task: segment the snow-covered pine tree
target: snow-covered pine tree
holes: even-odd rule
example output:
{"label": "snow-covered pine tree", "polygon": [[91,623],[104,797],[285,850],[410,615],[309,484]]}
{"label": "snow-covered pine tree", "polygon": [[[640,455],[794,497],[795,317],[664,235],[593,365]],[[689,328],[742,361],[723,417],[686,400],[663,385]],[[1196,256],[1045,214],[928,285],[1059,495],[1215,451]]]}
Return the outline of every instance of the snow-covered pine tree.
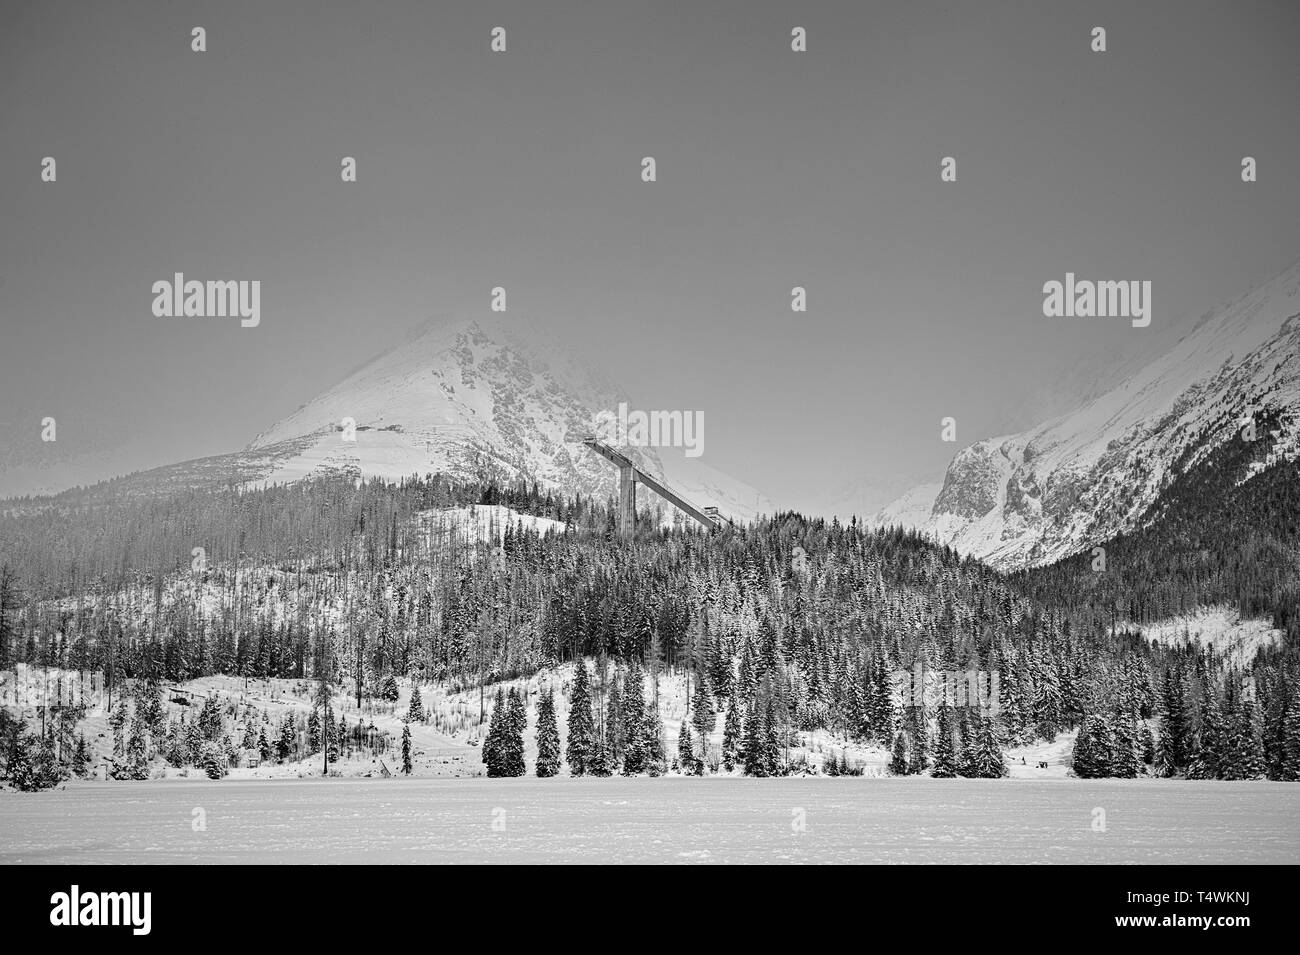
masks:
{"label": "snow-covered pine tree", "polygon": [[1161,727],[1161,741],[1163,748],[1163,755],[1161,759],[1162,775],[1171,775],[1187,766],[1190,760],[1192,748],[1190,722],[1182,672],[1175,667],[1166,672],[1162,694],[1163,717]]}
{"label": "snow-covered pine tree", "polygon": [[618,765],[623,759],[626,746],[625,721],[625,706],[623,698],[623,680],[619,677],[615,666],[614,678],[610,680],[605,723],[607,745],[612,765]]}
{"label": "snow-covered pine tree", "polygon": [[568,735],[565,756],[573,776],[582,776],[590,771],[590,763],[596,752],[593,715],[591,708],[588,673],[584,662],[580,658],[575,665],[575,675],[569,710]]}
{"label": "snow-covered pine tree", "polygon": [[1053,740],[1062,727],[1064,703],[1056,661],[1048,650],[1035,657],[1032,666],[1035,689],[1033,709],[1037,735],[1046,741]]}
{"label": "snow-covered pine tree", "polygon": [[412,774],[412,743],[410,729],[410,720],[404,721],[401,739],[401,750],[402,772],[407,775]]}
{"label": "snow-covered pine tree", "polygon": [[208,695],[204,700],[198,718],[198,728],[203,740],[215,740],[219,738],[223,731],[224,724],[220,705],[215,695]]}
{"label": "snow-covered pine tree", "polygon": [[502,748],[502,775],[510,777],[518,777],[526,774],[524,750],[524,737],[527,720],[525,694],[512,686],[508,696],[508,712]]}
{"label": "snow-covered pine tree", "polygon": [[329,762],[336,762],[340,755],[340,737],[341,725],[335,720],[331,704],[327,704],[323,721],[323,735],[327,750],[326,757]]}
{"label": "snow-covered pine tree", "polygon": [[877,651],[874,663],[871,688],[872,700],[871,709],[872,728],[877,740],[884,745],[894,742],[897,716],[893,698],[894,688],[884,648]]}
{"label": "snow-covered pine tree", "polygon": [[287,713],[281,723],[275,746],[277,759],[281,762],[287,762],[294,754],[297,738],[296,729],[292,713]]}
{"label": "snow-covered pine tree", "polygon": [[1139,753],[1140,741],[1134,712],[1128,708],[1128,704],[1122,704],[1114,717],[1114,744],[1110,775],[1119,778],[1137,778],[1140,770],[1140,757]]}
{"label": "snow-covered pine tree", "polygon": [[1009,774],[996,733],[993,719],[988,716],[980,716],[975,727],[973,743],[975,754],[969,766],[974,771],[970,774],[977,778],[1002,778]]}
{"label": "snow-covered pine tree", "polygon": [[599,777],[608,777],[612,775],[614,770],[614,763],[608,747],[603,740],[597,740],[592,755],[589,760],[588,775]]}
{"label": "snow-covered pine tree", "polygon": [[90,775],[92,759],[85,733],[81,732],[78,736],[72,759],[72,770],[78,777],[85,778]]}
{"label": "snow-covered pine tree", "polygon": [[1217,779],[1222,777],[1226,752],[1226,737],[1220,704],[1213,688],[1206,685],[1204,692],[1204,697],[1201,709],[1200,731],[1197,748],[1193,756],[1188,772],[1188,779]]}
{"label": "snow-covered pine tree", "polygon": [[1300,781],[1300,687],[1292,689],[1282,721],[1280,754],[1278,778],[1283,781]]}
{"label": "snow-covered pine tree", "polygon": [[1072,763],[1075,775],[1084,778],[1102,778],[1111,776],[1115,745],[1114,734],[1107,720],[1100,715],[1094,714],[1085,717],[1077,736],[1073,752]]}
{"label": "snow-covered pine tree", "polygon": [[504,689],[498,685],[489,719],[488,730],[483,741],[481,755],[489,777],[503,776],[500,750],[505,732],[506,715],[506,700]]}
{"label": "snow-covered pine tree", "polygon": [[761,777],[768,775],[764,750],[765,735],[763,718],[757,702],[751,708],[745,723],[745,730],[742,744],[741,757],[746,775]]}
{"label": "snow-covered pine tree", "polygon": [[741,748],[743,736],[743,730],[740,717],[740,707],[734,694],[729,702],[724,723],[724,729],[722,747],[722,766],[730,773],[741,760]]}
{"label": "snow-covered pine tree", "polygon": [[682,718],[680,725],[677,747],[679,770],[684,775],[697,775],[697,764],[693,747],[693,741],[689,720]]}
{"label": "snow-covered pine tree", "polygon": [[561,752],[555,708],[553,690],[548,688],[540,695],[538,703],[537,740],[538,753],[535,772],[538,777],[549,777],[557,775],[561,767]]}
{"label": "snow-covered pine tree", "polygon": [[706,677],[702,671],[697,676],[696,688],[692,702],[692,712],[691,721],[696,733],[702,741],[702,749],[707,746],[707,738],[713,732],[716,725],[716,715],[712,708],[712,702],[707,683]]}
{"label": "snow-covered pine tree", "polygon": [[909,720],[912,744],[909,748],[910,753],[909,762],[909,774],[922,774],[926,771],[928,762],[928,744],[926,726],[926,720],[923,707],[918,706],[910,709]]}
{"label": "snow-covered pine tree", "polygon": [[108,721],[113,734],[113,754],[114,758],[120,758],[124,755],[125,747],[125,729],[129,719],[129,712],[124,697],[112,712]]}
{"label": "snow-covered pine tree", "polygon": [[764,732],[763,745],[763,756],[766,775],[771,776],[777,776],[783,773],[781,758],[782,746],[774,701],[769,697],[765,710],[763,728]]}
{"label": "snow-covered pine tree", "polygon": [[413,683],[412,692],[408,707],[407,719],[412,722],[423,723],[425,718],[423,704],[418,683]]}
{"label": "snow-covered pine tree", "polygon": [[211,740],[205,740],[202,746],[198,761],[199,767],[209,779],[218,780],[227,775],[229,765],[224,752],[219,743]]}
{"label": "snow-covered pine tree", "polygon": [[625,742],[622,773],[629,776],[644,773],[647,767],[644,690],[642,673],[638,663],[634,660],[628,671],[624,683],[622,730]]}
{"label": "snow-covered pine tree", "polygon": [[1245,780],[1262,778],[1264,774],[1263,748],[1255,722],[1253,704],[1247,700],[1224,711],[1224,718],[1227,723],[1224,758],[1222,762],[1221,778],[1228,780]]}
{"label": "snow-covered pine tree", "polygon": [[895,734],[889,770],[892,775],[901,776],[907,775],[909,771],[909,763],[907,757],[907,751],[904,733],[900,731]]}
{"label": "snow-covered pine tree", "polygon": [[936,778],[951,778],[957,776],[957,755],[955,749],[955,731],[952,710],[945,701],[938,709],[933,765],[931,775]]}
{"label": "snow-covered pine tree", "polygon": [[643,726],[646,772],[653,777],[663,775],[667,768],[667,755],[664,740],[663,726],[654,699],[647,700]]}

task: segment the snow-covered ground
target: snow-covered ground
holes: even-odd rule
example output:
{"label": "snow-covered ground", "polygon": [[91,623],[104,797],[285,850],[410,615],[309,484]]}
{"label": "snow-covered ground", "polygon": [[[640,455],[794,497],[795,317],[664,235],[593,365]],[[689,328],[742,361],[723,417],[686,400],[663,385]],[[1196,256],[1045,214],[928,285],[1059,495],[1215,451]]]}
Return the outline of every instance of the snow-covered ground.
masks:
{"label": "snow-covered ground", "polygon": [[1134,781],[1008,781],[887,779],[614,778],[604,779],[371,779],[70,784],[63,790],[41,794],[0,793],[0,863],[761,863],[1290,863],[1300,856],[1300,786],[1269,783]]}
{"label": "snow-covered ground", "polygon": [[1224,606],[1199,607],[1195,612],[1140,627],[1143,637],[1165,645],[1196,643],[1207,648],[1212,645],[1217,653],[1226,657],[1229,662],[1239,666],[1248,665],[1259,649],[1276,643],[1283,635],[1282,631],[1273,627],[1271,621],[1258,619],[1242,620],[1237,609]]}
{"label": "snow-covered ground", "polygon": [[[442,737],[477,745],[487,725],[479,722],[479,690],[475,686],[460,692],[446,692],[441,687],[421,686],[422,700],[430,711],[430,724]],[[866,774],[884,775],[891,755],[886,749],[845,740],[825,730],[797,733],[798,743],[786,751],[791,762],[805,760],[809,768],[819,772],[825,760],[843,757],[850,763],[860,765]],[[555,690],[556,713],[562,747],[567,744],[568,706],[574,675],[574,664],[569,663],[553,668],[548,668],[528,678],[502,683],[527,692],[528,724],[525,733],[525,756],[530,772],[536,756],[536,706],[539,695],[548,686]],[[663,670],[657,677],[660,718],[664,727],[664,743],[669,763],[675,759],[681,722],[687,711],[687,690],[685,672]],[[708,736],[708,751],[714,762],[720,759],[726,711],[716,713],[714,731]],[[646,671],[643,682],[644,697],[648,702],[654,698],[655,679]],[[594,706],[600,695],[599,681],[594,677],[594,666],[588,661],[589,674],[593,674],[592,697]],[[486,710],[489,717],[497,684],[491,684],[485,690]],[[404,686],[399,710],[410,697]],[[700,752],[698,736],[693,728],[696,752]],[[475,770],[481,769],[480,764],[472,763]]]}

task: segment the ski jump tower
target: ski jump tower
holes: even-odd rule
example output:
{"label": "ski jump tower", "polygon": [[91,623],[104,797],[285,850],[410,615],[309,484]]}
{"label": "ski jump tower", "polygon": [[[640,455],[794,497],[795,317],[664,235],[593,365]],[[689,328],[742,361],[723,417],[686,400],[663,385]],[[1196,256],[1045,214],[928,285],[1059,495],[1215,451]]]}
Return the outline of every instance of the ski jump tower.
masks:
{"label": "ski jump tower", "polygon": [[636,512],[636,484],[643,484],[709,530],[716,530],[725,520],[719,513],[716,507],[699,508],[655,478],[640,469],[630,458],[593,436],[584,438],[582,443],[618,468],[619,475],[618,527],[621,535],[630,537],[635,528]]}

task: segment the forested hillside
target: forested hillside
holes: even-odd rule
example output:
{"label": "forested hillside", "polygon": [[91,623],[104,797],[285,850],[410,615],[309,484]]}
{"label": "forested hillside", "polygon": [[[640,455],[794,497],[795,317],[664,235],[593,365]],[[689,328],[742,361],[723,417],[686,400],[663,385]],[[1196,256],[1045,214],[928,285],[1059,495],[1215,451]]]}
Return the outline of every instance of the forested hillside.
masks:
{"label": "forested hillside", "polygon": [[[0,518],[4,607],[0,662],[103,671],[110,687],[188,681],[218,674],[317,681],[362,699],[392,696],[394,679],[463,688],[517,679],[566,662],[615,663],[613,695],[640,701],[607,720],[604,684],[592,716],[590,751],[562,768],[581,773],[587,760],[629,773],[666,771],[671,760],[654,698],[640,697],[640,673],[668,670],[689,675],[693,711],[728,722],[739,768],[761,775],[789,769],[770,757],[793,733],[820,730],[893,748],[896,772],[1003,776],[1002,748],[1079,729],[1074,771],[1081,775],[1187,774],[1229,778],[1300,777],[1300,701],[1295,697],[1295,465],[1274,465],[1240,487],[1223,485],[1239,462],[1216,460],[1173,483],[1145,532],[1108,544],[1106,572],[1092,571],[1089,555],[1013,578],[901,530],[870,530],[786,513],[709,535],[688,528],[643,530],[631,541],[615,535],[612,505],[560,499],[535,488],[456,484],[439,477],[389,484],[334,477],[256,491],[189,491],[14,506]],[[1211,600],[1235,600],[1247,613],[1272,615],[1291,635],[1244,670],[1204,647],[1148,646],[1127,625]],[[998,707],[961,705],[938,692],[942,673],[977,673],[983,699],[997,673]],[[507,505],[519,517],[484,533],[460,518],[474,505]],[[903,692],[897,672],[923,667],[922,695]],[[158,729],[135,760],[164,755],[167,734]],[[521,765],[513,756],[488,770],[514,775]],[[23,730],[11,730],[8,752],[15,752]],[[501,721],[512,733],[520,729],[517,714]]]}

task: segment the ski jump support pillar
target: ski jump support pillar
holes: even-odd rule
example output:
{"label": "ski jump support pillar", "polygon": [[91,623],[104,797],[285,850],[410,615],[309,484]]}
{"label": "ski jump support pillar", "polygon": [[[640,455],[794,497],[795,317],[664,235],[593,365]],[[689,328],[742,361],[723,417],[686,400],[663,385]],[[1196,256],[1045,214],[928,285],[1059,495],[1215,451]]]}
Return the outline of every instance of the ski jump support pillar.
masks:
{"label": "ski jump support pillar", "polygon": [[634,462],[622,453],[594,438],[585,438],[582,443],[611,462],[619,469],[618,527],[621,535],[630,537],[635,529],[636,511],[636,484],[643,484],[709,530],[717,529],[721,519],[694,505],[659,481],[636,466]]}

